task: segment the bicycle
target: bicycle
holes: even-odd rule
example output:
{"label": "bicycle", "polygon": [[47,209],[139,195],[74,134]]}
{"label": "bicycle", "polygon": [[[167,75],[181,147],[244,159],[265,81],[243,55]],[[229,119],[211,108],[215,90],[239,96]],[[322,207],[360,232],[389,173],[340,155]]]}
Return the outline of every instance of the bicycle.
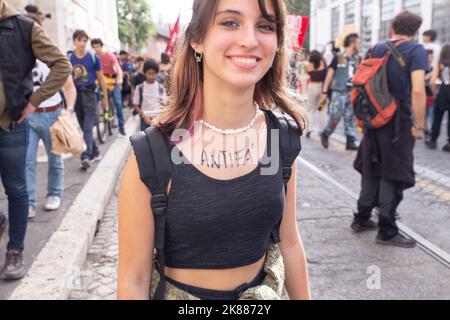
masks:
{"label": "bicycle", "polygon": [[97,137],[100,143],[102,144],[106,143],[108,136],[112,136],[114,134],[113,129],[117,128],[116,119],[116,110],[113,97],[113,92],[115,84],[115,78],[113,83],[107,78],[108,104],[106,110],[103,108],[101,100],[102,100],[102,94],[101,90],[97,89],[97,93],[99,98],[99,101],[97,106],[96,125]]}

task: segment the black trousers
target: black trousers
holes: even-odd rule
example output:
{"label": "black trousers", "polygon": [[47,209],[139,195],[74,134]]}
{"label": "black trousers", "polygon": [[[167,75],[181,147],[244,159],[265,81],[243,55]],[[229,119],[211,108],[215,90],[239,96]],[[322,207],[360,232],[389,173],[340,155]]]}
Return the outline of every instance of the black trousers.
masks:
{"label": "black trousers", "polygon": [[387,241],[399,233],[398,227],[396,223],[396,212],[399,205],[403,198],[404,185],[401,183],[379,179],[368,178],[363,176],[361,186],[361,193],[358,202],[358,213],[355,214],[355,218],[356,222],[363,224],[371,218],[372,211],[375,207],[379,207],[380,212],[379,219],[379,228],[378,233],[381,238]]}
{"label": "black trousers", "polygon": [[448,143],[450,143],[450,85],[442,85],[439,91],[436,101],[434,109],[434,116],[432,129],[432,133],[431,137],[432,141],[437,141],[441,131],[441,127],[442,121],[446,111],[448,112],[447,131],[448,139]]}

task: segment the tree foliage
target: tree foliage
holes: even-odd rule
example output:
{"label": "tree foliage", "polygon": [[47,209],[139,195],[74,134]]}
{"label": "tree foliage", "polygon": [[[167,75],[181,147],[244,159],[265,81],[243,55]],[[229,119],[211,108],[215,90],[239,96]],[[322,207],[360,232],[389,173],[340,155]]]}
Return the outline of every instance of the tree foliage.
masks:
{"label": "tree foliage", "polygon": [[[147,0],[134,0],[135,10],[135,17],[134,22],[136,26],[136,49],[142,48],[153,34],[155,29],[153,24],[149,5]],[[121,42],[132,46],[132,16],[130,8],[130,4],[128,0],[117,0],[118,13],[119,35]]]}

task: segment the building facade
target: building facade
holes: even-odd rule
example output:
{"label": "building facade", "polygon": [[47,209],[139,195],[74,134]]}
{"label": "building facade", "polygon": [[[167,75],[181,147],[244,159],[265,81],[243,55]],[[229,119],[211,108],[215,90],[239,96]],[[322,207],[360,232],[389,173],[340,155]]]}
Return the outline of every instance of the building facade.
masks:
{"label": "building facade", "polygon": [[438,40],[442,43],[450,43],[450,23],[447,21],[450,16],[450,0],[311,0],[311,49],[323,49],[327,43],[335,39],[346,26],[352,25],[356,26],[361,35],[363,50],[367,50],[371,46],[378,42],[389,38],[391,24],[395,15],[403,10],[408,10],[419,13],[422,17],[424,21],[420,32],[430,29],[434,29],[438,32],[439,36]]}
{"label": "building facade", "polygon": [[111,51],[116,51],[120,50],[120,43],[118,31],[118,24],[116,0],[12,0],[7,0],[9,3],[20,11],[24,11],[24,7],[29,4],[37,5],[42,12],[51,14],[52,18],[44,20],[44,27],[51,37],[59,46],[63,52],[73,49],[72,34],[77,29],[82,29],[86,31],[91,38],[101,38],[105,44],[106,48]]}

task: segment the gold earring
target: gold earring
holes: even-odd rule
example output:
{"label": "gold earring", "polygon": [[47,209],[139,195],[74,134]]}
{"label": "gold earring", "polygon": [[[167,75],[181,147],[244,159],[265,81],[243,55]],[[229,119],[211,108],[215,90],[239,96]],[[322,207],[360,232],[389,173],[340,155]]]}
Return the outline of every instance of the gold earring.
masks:
{"label": "gold earring", "polygon": [[201,63],[202,62],[203,54],[201,53],[195,52],[194,56],[196,60],[197,63]]}

